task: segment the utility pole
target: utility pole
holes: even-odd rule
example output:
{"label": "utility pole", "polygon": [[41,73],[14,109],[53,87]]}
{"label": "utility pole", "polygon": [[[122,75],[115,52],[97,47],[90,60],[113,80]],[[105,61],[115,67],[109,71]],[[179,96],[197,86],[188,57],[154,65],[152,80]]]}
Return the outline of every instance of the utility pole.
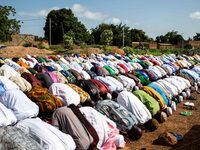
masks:
{"label": "utility pole", "polygon": [[183,50],[184,47],[184,39],[182,39],[182,41],[181,46]]}
{"label": "utility pole", "polygon": [[51,18],[49,18],[49,46],[51,46]]}
{"label": "utility pole", "polygon": [[123,49],[124,47],[124,26],[123,28]]}
{"label": "utility pole", "polygon": [[[64,32],[63,23],[61,21],[62,33],[64,38],[64,34]],[[63,46],[65,47],[65,44],[64,39],[63,37]]]}
{"label": "utility pole", "polygon": [[184,46],[184,42],[183,33],[181,33],[182,38],[181,43],[181,47],[183,50]]}

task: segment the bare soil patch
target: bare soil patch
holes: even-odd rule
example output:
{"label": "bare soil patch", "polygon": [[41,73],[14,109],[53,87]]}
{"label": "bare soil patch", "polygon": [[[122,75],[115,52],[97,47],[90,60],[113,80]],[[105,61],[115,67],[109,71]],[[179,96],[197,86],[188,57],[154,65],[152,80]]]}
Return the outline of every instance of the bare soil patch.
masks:
{"label": "bare soil patch", "polygon": [[[139,150],[143,149],[150,150],[200,150],[200,94],[194,93],[191,95],[196,96],[197,96],[197,100],[184,100],[182,104],[178,104],[177,109],[173,114],[172,116],[168,117],[168,120],[160,125],[158,129],[156,131],[143,133],[143,134],[142,138],[137,141],[130,141],[132,142],[126,144],[126,147],[122,150]],[[184,136],[183,141],[177,143],[179,144],[176,145],[171,147],[169,146],[155,145],[154,146],[153,141],[162,133],[166,131],[173,131],[181,134]],[[190,102],[194,102],[194,103],[197,108],[197,110],[188,110],[183,108],[183,104],[184,103],[188,101]],[[178,113],[182,112],[183,111],[190,111],[192,112],[192,116],[183,116]]]}
{"label": "bare soil patch", "polygon": [[1,49],[0,52],[1,57],[9,58],[16,57],[23,57],[27,54],[32,55],[43,56],[48,55],[52,55],[53,53],[54,52],[49,50],[43,49],[39,49],[34,47],[30,47],[16,46],[8,46],[8,47]]}

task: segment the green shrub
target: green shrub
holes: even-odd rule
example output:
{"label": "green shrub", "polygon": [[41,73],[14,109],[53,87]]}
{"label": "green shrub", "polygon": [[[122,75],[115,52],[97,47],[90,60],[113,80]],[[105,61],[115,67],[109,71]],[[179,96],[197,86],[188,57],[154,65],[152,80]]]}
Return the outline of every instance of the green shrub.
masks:
{"label": "green shrub", "polygon": [[133,49],[134,48],[130,47],[127,46],[123,48],[124,52],[127,54],[132,54],[133,53]]}
{"label": "green shrub", "polygon": [[61,45],[51,45],[49,48],[49,49],[54,50],[63,50],[65,48]]}
{"label": "green shrub", "polygon": [[84,49],[90,47],[84,43],[83,42],[80,46],[81,49]]}
{"label": "green shrub", "polygon": [[93,45],[88,45],[89,47],[96,48],[100,48],[101,49],[105,47],[102,45],[95,44]]}
{"label": "green shrub", "polygon": [[37,46],[38,49],[45,49],[45,48],[42,43],[43,42],[39,42]]}
{"label": "green shrub", "polygon": [[73,36],[67,34],[66,33],[63,37],[65,44],[66,48],[71,49],[69,50],[73,49],[73,43],[74,45],[73,41],[74,42],[73,40]]}
{"label": "green shrub", "polygon": [[186,49],[192,49],[192,45],[190,44],[188,44],[183,47]]}
{"label": "green shrub", "polygon": [[108,54],[112,52],[111,50],[112,50],[110,46],[105,46],[104,49],[103,53]]}
{"label": "green shrub", "polygon": [[108,46],[109,44],[110,46],[113,40],[113,34],[112,30],[104,30],[101,34],[100,36],[101,40],[100,38],[101,43]]}

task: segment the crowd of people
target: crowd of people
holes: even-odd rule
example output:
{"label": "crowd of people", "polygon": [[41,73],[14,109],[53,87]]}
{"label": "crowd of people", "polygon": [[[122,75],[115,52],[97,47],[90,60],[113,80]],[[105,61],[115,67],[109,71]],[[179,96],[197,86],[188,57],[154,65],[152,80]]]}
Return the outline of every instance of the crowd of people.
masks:
{"label": "crowd of people", "polygon": [[92,149],[111,150],[119,148],[124,148],[126,144],[125,139],[136,140],[140,139],[144,129],[151,132],[157,129],[160,123],[165,122],[169,116],[171,116],[176,109],[177,104],[187,98],[191,98],[191,92],[197,91],[200,84],[200,55],[191,56],[170,54],[161,56],[143,55],[96,54],[86,55],[73,54],[74,55],[54,55],[44,57],[27,55],[23,58],[16,57],[12,58],[0,58],[0,127],[0,134],[1,148],[6,149],[22,149],[37,150],[41,149],[52,150],[71,150],[75,149],[82,150]]}

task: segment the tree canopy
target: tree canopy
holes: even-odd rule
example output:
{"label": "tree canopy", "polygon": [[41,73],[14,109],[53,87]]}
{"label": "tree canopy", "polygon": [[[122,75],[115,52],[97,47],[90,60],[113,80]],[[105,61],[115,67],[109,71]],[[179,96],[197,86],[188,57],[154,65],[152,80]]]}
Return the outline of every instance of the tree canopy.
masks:
{"label": "tree canopy", "polygon": [[183,35],[178,34],[178,31],[171,31],[165,34],[166,35],[161,35],[156,37],[156,42],[160,43],[164,43],[177,44],[183,41],[185,39],[181,36]]}
{"label": "tree canopy", "polygon": [[19,33],[20,29],[20,21],[19,21],[10,17],[15,16],[16,12],[14,8],[11,6],[4,6],[0,5],[0,41],[4,41],[3,42],[10,40],[12,34]]}
{"label": "tree canopy", "polygon": [[196,33],[196,34],[193,38],[193,40],[198,41],[200,41],[200,33]]}
{"label": "tree canopy", "polygon": [[122,46],[123,44],[123,40],[122,42],[123,36],[123,31],[124,33],[124,45],[127,46],[131,46],[131,42],[136,41],[144,42],[146,41],[150,41],[151,39],[147,36],[143,30],[135,29],[130,29],[128,26],[120,24],[119,25],[109,24],[102,23],[95,28],[91,29],[92,30],[91,34],[94,38],[95,44],[101,44],[101,40],[100,42],[102,32],[104,32],[104,30],[111,30],[113,33],[113,42],[112,44],[116,46]]}
{"label": "tree canopy", "polygon": [[110,45],[112,42],[113,38],[113,34],[112,30],[104,30],[101,35],[100,38],[101,36],[101,43],[105,45]]}
{"label": "tree canopy", "polygon": [[146,42],[150,40],[143,30],[135,29],[131,29],[130,31],[131,41],[138,42]]}
{"label": "tree canopy", "polygon": [[78,18],[74,16],[73,12],[69,9],[64,8],[59,10],[51,10],[47,16],[45,25],[44,29],[45,33],[45,38],[49,39],[49,22],[51,18],[51,40],[52,44],[56,44],[64,42],[63,41],[63,37],[67,32],[72,31],[74,35],[74,43],[77,44],[85,43],[90,44],[92,38],[91,37],[85,26],[79,20],[78,22]]}
{"label": "tree canopy", "polygon": [[65,44],[66,48],[71,49],[73,48],[73,36],[68,34],[67,32],[66,35],[65,33],[63,37]]}
{"label": "tree canopy", "polygon": [[90,29],[92,30],[91,35],[93,36],[95,44],[100,44],[100,37],[103,31],[106,30],[112,30],[112,26],[111,28],[112,25],[101,23],[103,24],[98,25],[96,28]]}

